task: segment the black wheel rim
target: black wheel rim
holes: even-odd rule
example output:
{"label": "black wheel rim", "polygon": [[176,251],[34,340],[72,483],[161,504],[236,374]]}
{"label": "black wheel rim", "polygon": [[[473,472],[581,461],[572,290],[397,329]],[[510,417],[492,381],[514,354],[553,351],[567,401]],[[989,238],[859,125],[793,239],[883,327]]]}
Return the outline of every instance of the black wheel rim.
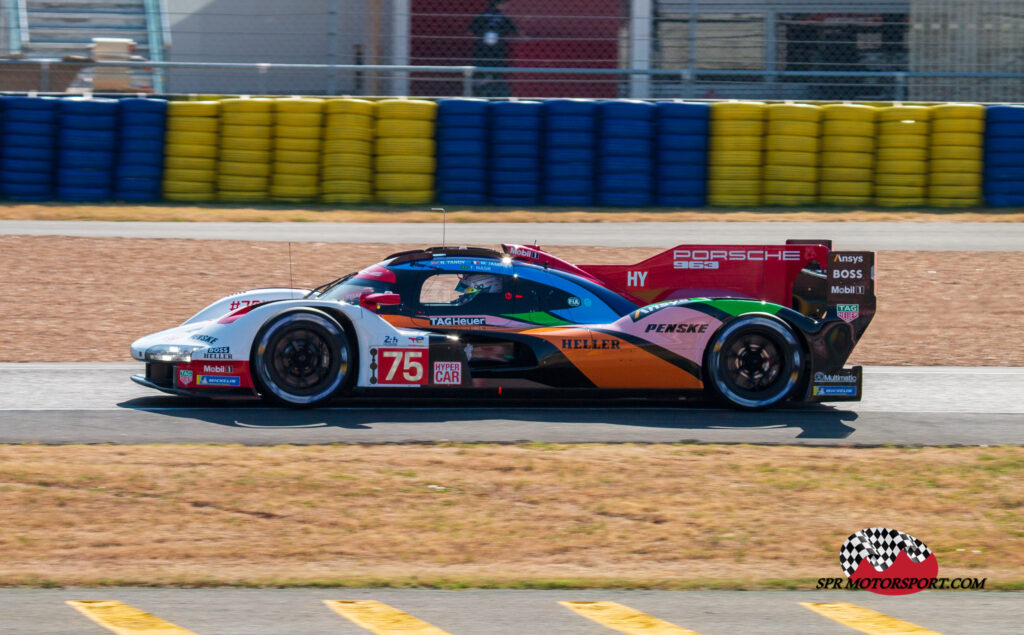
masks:
{"label": "black wheel rim", "polygon": [[785,359],[779,346],[774,340],[758,333],[746,333],[730,341],[722,358],[728,380],[736,388],[748,394],[761,393],[772,388],[782,375]]}
{"label": "black wheel rim", "polygon": [[269,353],[270,361],[269,367],[273,380],[280,388],[289,393],[299,395],[313,394],[321,390],[333,381],[337,373],[347,373],[347,357],[344,347],[337,352],[332,351],[329,340],[316,330],[303,327],[288,330],[275,340]]}

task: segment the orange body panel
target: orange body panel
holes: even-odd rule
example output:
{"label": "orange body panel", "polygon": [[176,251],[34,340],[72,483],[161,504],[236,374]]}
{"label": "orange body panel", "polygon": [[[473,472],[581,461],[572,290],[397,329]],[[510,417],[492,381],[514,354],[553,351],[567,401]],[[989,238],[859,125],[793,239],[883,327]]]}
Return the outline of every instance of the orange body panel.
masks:
{"label": "orange body panel", "polygon": [[597,388],[646,389],[700,389],[704,386],[701,380],[683,369],[620,338],[605,333],[595,332],[585,328],[545,328],[523,331],[524,334],[546,340],[558,348]]}

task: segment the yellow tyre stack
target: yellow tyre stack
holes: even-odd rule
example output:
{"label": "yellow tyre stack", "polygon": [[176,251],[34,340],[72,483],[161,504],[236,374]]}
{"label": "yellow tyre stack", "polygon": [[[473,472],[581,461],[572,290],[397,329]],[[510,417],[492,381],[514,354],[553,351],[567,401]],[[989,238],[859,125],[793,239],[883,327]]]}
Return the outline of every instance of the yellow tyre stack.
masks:
{"label": "yellow tyre stack", "polygon": [[218,200],[225,202],[255,202],[267,200],[271,170],[274,114],[273,109],[274,102],[270,99],[241,99],[233,98],[220,101],[221,122],[218,185]]}
{"label": "yellow tyre stack", "polygon": [[395,100],[382,100],[377,106],[376,137],[375,184],[378,201],[387,204],[426,204],[434,199],[435,145],[434,137],[437,109],[437,103],[423,100]]}
{"label": "yellow tyre stack", "polygon": [[875,143],[877,108],[856,104],[833,104],[822,107],[822,129],[819,177],[819,202],[824,205],[845,206],[858,206],[869,205],[873,202],[874,184]]}
{"label": "yellow tyre stack", "polygon": [[976,207],[982,204],[983,153],[986,110],[984,106],[973,104],[946,104],[931,107],[931,135],[929,153],[929,205],[936,207]]}
{"label": "yellow tyre stack", "polygon": [[321,200],[325,203],[359,204],[373,202],[373,143],[375,126],[376,104],[369,101],[354,99],[336,99],[327,101],[325,106],[326,120],[321,168]]}
{"label": "yellow tyre stack", "polygon": [[272,201],[295,202],[317,201],[319,193],[322,130],[324,101],[320,99],[304,98],[283,98],[274,100],[274,138],[270,193]]}
{"label": "yellow tyre stack", "polygon": [[758,206],[762,204],[763,151],[766,108],[763,102],[719,102],[711,105],[711,117],[709,150],[708,201],[710,205],[727,207]]}
{"label": "yellow tyre stack", "polygon": [[774,104],[767,106],[767,134],[765,138],[763,201],[765,205],[799,206],[814,205],[817,200],[821,107],[802,104]]}
{"label": "yellow tyre stack", "polygon": [[930,108],[921,106],[895,106],[879,109],[878,114],[875,178],[875,204],[884,207],[909,207],[926,205],[928,196]]}
{"label": "yellow tyre stack", "polygon": [[172,101],[168,103],[164,149],[163,195],[166,200],[189,202],[211,202],[216,200],[217,169],[219,142],[219,103],[215,101]]}

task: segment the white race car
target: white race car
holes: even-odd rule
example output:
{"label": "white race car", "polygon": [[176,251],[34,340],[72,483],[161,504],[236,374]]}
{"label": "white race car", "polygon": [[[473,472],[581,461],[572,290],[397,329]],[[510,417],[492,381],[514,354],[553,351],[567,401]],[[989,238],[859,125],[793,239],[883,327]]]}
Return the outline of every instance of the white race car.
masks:
{"label": "white race car", "polygon": [[278,288],[250,291],[220,299],[177,327],[138,339],[131,347],[132,357],[146,363],[146,374],[132,377],[139,384],[174,394],[216,398],[263,398],[290,407],[316,406],[336,396],[408,389],[410,396],[474,391],[483,396],[535,390],[564,396],[575,389],[597,395],[649,393],[666,397],[708,394],[740,409],[761,409],[786,401],[858,400],[861,394],[861,370],[843,365],[874,315],[873,256],[870,252],[835,252],[826,241],[801,241],[784,245],[715,247],[683,245],[632,265],[571,265],[533,246],[503,245],[503,252],[474,248],[432,248],[404,252],[314,290]]}

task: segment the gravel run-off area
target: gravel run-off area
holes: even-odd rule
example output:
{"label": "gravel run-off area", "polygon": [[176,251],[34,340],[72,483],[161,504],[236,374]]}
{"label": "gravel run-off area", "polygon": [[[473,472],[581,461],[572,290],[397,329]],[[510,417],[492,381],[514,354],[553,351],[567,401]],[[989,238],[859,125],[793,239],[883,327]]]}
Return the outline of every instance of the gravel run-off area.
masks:
{"label": "gravel run-off area", "polygon": [[[244,289],[274,286],[312,287],[375,262],[389,254],[420,245],[309,243],[298,244],[195,240],[0,236],[0,318],[5,327],[0,333],[0,361],[127,361],[129,343],[142,335],[176,325],[215,299]],[[1024,253],[930,252],[880,252],[877,257],[878,313],[850,361],[858,364],[1024,366],[1024,313],[1019,305],[1024,295]],[[634,263],[659,252],[657,248],[545,247],[568,261],[583,264]]]}

